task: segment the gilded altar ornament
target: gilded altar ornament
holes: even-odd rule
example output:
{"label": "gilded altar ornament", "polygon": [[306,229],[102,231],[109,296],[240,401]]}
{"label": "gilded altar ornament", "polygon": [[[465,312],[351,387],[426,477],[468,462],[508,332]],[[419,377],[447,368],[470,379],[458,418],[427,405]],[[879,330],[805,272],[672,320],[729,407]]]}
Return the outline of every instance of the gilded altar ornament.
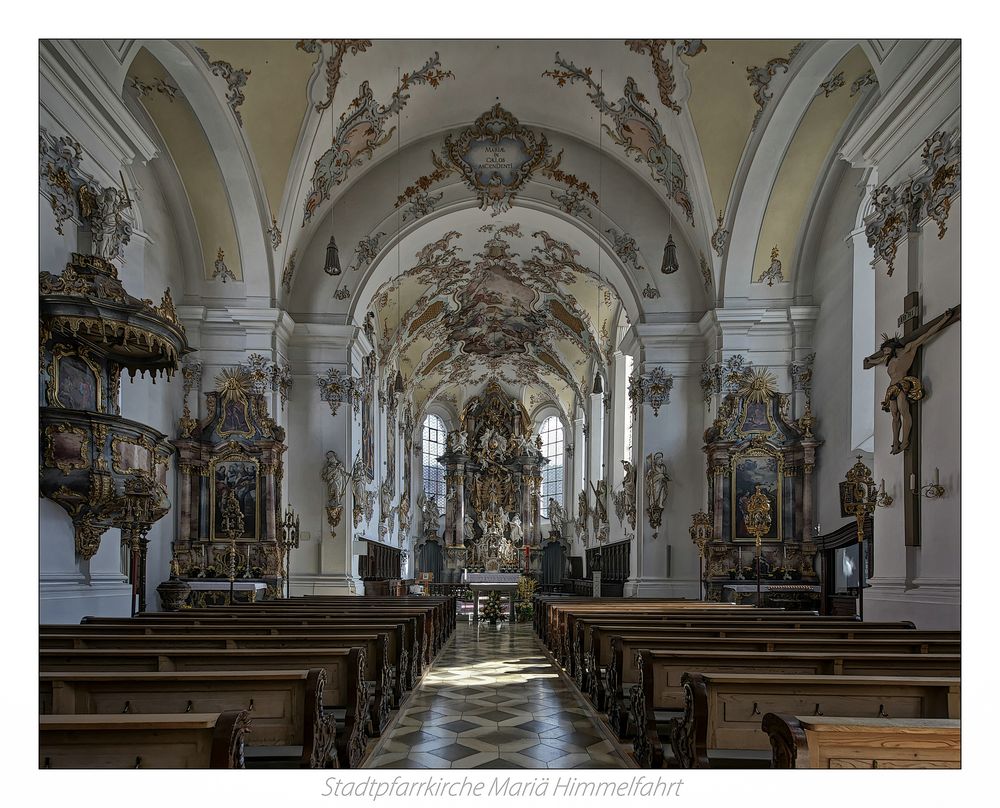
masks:
{"label": "gilded altar ornament", "polygon": [[844,512],[855,517],[857,525],[857,539],[859,547],[859,617],[863,620],[864,590],[866,586],[866,568],[864,546],[864,524],[867,519],[871,518],[878,504],[879,493],[873,481],[871,469],[862,460],[862,454],[857,454],[855,463],[845,476],[847,484],[842,507]]}
{"label": "gilded altar ornament", "polygon": [[240,554],[237,548],[237,538],[243,535],[245,528],[245,521],[239,499],[236,494],[235,489],[230,487],[225,497],[222,512],[222,531],[228,538],[228,545],[225,556],[228,572],[229,586],[229,596],[228,605],[232,605],[234,601],[234,593],[237,564],[240,558]]}
{"label": "gilded altar ornament", "polygon": [[761,489],[761,484],[755,484],[755,490],[746,503],[744,518],[748,530],[755,539],[755,560],[757,584],[757,591],[756,606],[761,606],[761,570],[762,536],[769,532],[772,520],[770,499]]}
{"label": "gilded altar ornament", "polygon": [[663,452],[658,452],[647,454],[644,481],[644,496],[646,504],[646,512],[650,526],[653,530],[653,540],[657,537],[668,494],[668,484],[671,480],[667,473],[665,464],[663,460]]}
{"label": "gilded altar ornament", "polygon": [[707,548],[712,536],[713,528],[713,517],[705,511],[700,511],[692,515],[692,523],[689,529],[690,537],[697,548],[699,559],[699,583],[700,587],[699,598],[704,598],[703,588],[705,576],[714,574],[714,568],[709,563],[709,570],[704,570],[709,554]]}

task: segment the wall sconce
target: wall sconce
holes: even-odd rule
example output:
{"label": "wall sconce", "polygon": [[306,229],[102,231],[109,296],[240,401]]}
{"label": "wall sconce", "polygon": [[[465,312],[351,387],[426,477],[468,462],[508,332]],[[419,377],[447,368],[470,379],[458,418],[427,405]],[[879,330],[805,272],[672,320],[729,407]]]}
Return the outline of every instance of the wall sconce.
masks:
{"label": "wall sconce", "polygon": [[921,496],[932,499],[942,497],[946,492],[939,482],[939,468],[935,468],[934,482],[926,485],[917,490],[915,473],[910,475],[910,492],[914,495]]}
{"label": "wall sconce", "polygon": [[886,493],[884,477],[881,481],[877,494],[876,505],[879,507],[891,507],[893,503],[894,498]]}

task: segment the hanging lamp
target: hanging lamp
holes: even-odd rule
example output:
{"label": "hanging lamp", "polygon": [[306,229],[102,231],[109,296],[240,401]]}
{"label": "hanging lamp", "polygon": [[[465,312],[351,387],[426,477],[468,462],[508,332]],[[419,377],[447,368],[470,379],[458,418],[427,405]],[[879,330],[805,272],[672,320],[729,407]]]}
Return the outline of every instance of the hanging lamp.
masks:
{"label": "hanging lamp", "polygon": [[342,270],[339,255],[339,250],[335,239],[335,235],[331,234],[331,238],[326,249],[326,254],[324,266],[324,271],[331,276],[337,276],[341,274]]}
{"label": "hanging lamp", "polygon": [[[601,335],[600,331],[601,321],[601,286],[602,282],[600,234],[603,226],[603,108],[599,108],[600,115],[599,122],[599,189],[598,200],[599,224],[597,236],[595,241],[598,253],[597,319],[597,332],[596,336],[597,358],[595,376],[592,393],[596,395],[604,393],[603,380],[600,371],[601,347],[600,343]],[[600,91],[603,92],[603,68],[600,74]]]}
{"label": "hanging lamp", "polygon": [[[396,251],[397,255],[397,336],[402,344],[399,332],[401,328],[401,319],[402,315],[400,301],[401,280],[400,247],[400,215],[398,206],[396,210],[397,226]],[[400,116],[400,107],[397,105],[397,200],[399,196],[400,184],[400,143],[401,139]],[[397,359],[397,370],[394,381],[393,389],[396,394],[403,394],[405,390],[400,364],[402,359],[401,352]],[[397,65],[397,96],[399,91],[400,77],[400,69]]]}

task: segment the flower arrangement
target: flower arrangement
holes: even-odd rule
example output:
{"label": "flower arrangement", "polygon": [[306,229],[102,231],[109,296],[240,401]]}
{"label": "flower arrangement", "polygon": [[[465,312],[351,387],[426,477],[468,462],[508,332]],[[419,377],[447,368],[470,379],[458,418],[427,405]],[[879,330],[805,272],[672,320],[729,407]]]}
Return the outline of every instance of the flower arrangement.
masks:
{"label": "flower arrangement", "polygon": [[533,606],[532,599],[537,587],[537,583],[535,579],[522,575],[519,580],[517,592],[515,611],[519,622],[526,622],[532,619],[533,615]]}
{"label": "flower arrangement", "polygon": [[503,610],[500,596],[498,592],[494,591],[489,594],[480,614],[480,619],[488,621],[491,625],[506,619],[506,615]]}

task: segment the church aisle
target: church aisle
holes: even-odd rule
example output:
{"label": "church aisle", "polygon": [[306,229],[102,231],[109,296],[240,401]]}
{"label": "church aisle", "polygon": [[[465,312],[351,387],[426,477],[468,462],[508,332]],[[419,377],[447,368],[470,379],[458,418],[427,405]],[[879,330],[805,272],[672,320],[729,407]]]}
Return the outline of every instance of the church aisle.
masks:
{"label": "church aisle", "polygon": [[578,696],[541,649],[529,624],[474,625],[461,618],[455,634],[413,692],[396,724],[373,751],[365,768],[626,768],[630,765],[597,721],[591,708]]}

